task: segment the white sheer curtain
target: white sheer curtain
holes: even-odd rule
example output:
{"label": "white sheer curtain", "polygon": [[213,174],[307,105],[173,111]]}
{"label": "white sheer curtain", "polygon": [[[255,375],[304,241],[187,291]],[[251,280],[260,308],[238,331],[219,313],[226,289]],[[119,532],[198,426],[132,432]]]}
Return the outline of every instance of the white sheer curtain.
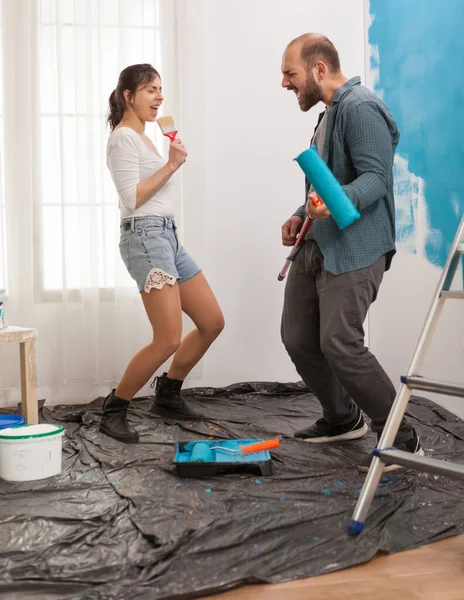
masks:
{"label": "white sheer curtain", "polygon": [[[175,2],[166,0],[2,0],[2,39],[3,71],[1,78],[3,105],[1,112],[3,127],[2,142],[3,193],[0,197],[0,286],[7,289],[6,311],[9,324],[35,327],[39,330],[38,351],[39,397],[53,403],[89,400],[108,391],[119,379],[131,355],[150,339],[151,333],[135,284],[126,273],[119,255],[117,198],[106,165],[105,151],[108,132],[105,123],[108,97],[116,85],[119,72],[129,64],[149,62],[161,72],[166,99],[165,114],[176,114],[178,101]],[[14,404],[20,396],[17,351],[9,347],[0,349],[0,405]],[[147,131],[165,152],[168,147],[152,124]]]}

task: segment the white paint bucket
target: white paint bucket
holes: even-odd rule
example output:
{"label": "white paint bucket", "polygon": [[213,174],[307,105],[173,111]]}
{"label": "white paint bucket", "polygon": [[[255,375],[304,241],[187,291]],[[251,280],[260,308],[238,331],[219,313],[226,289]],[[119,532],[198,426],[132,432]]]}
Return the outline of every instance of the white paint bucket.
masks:
{"label": "white paint bucket", "polygon": [[14,482],[39,480],[54,476],[61,472],[62,452],[62,437],[65,429],[61,426],[54,424],[43,424],[31,425],[27,424],[0,430],[0,476],[3,480]]}

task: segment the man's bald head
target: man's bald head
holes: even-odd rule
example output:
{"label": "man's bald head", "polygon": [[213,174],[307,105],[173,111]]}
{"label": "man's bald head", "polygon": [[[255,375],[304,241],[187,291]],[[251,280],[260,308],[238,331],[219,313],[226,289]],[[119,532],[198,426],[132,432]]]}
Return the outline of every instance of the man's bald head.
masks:
{"label": "man's bald head", "polygon": [[332,75],[337,75],[341,71],[339,55],[333,43],[324,35],[315,33],[308,33],[300,36],[291,41],[287,46],[287,50],[291,48],[300,50],[300,58],[308,70],[311,69],[318,60],[324,62],[327,66]]}
{"label": "man's bald head", "polygon": [[330,40],[321,34],[309,33],[296,38],[288,45],[282,58],[282,87],[296,94],[301,110],[307,111],[321,101],[329,105],[335,91],[345,80],[341,72],[338,52]]}

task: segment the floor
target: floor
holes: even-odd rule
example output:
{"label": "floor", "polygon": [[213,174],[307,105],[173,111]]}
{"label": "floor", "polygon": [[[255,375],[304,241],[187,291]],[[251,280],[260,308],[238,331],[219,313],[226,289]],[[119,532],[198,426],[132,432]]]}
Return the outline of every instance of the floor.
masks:
{"label": "floor", "polygon": [[330,574],[283,584],[271,585],[248,586],[227,593],[209,597],[204,600],[309,600],[404,600],[462,600],[464,596],[464,536],[457,536],[417,549],[398,553],[391,556],[379,556],[367,564]]}
{"label": "floor", "polygon": [[[150,414],[151,399],[136,400],[128,416],[141,435],[140,444],[123,444],[99,432],[102,398],[85,405],[41,407],[40,421],[60,424],[67,430],[63,443],[63,469],[59,476],[45,480],[15,483],[0,480],[0,600],[61,600],[65,598],[107,598],[113,600],[140,600],[197,598],[232,590],[214,600],[304,600],[464,599],[464,536],[464,504],[464,482],[407,470],[387,474],[379,484],[362,537],[348,537],[346,528],[365,480],[354,464],[376,445],[373,433],[352,443],[319,446],[294,439],[293,432],[321,415],[318,403],[302,385],[267,382],[246,382],[220,389],[196,388],[185,391],[186,400],[206,416],[202,422],[180,426]],[[272,453],[273,476],[246,471],[182,477],[174,461],[175,442],[271,439],[281,433],[281,447]],[[427,400],[415,397],[407,408],[428,453],[440,459],[464,463],[464,422]],[[245,582],[274,581],[276,585],[245,587]],[[371,560],[381,549],[393,555]],[[446,535],[456,537],[435,545],[429,545]],[[336,567],[341,571],[321,577]]]}

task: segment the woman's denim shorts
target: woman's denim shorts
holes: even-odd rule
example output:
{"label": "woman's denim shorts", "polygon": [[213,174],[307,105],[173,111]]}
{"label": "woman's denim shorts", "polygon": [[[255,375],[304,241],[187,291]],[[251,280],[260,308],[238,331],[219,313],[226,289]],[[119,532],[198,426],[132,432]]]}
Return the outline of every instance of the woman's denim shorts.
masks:
{"label": "woman's denim shorts", "polygon": [[173,285],[177,282],[182,283],[198,274],[201,270],[180,244],[178,239],[176,226],[173,220],[162,217],[150,216],[148,217],[135,217],[123,219],[120,226],[120,250],[121,256],[131,277],[136,281],[139,291],[149,293],[152,288],[160,289],[166,284]]}

